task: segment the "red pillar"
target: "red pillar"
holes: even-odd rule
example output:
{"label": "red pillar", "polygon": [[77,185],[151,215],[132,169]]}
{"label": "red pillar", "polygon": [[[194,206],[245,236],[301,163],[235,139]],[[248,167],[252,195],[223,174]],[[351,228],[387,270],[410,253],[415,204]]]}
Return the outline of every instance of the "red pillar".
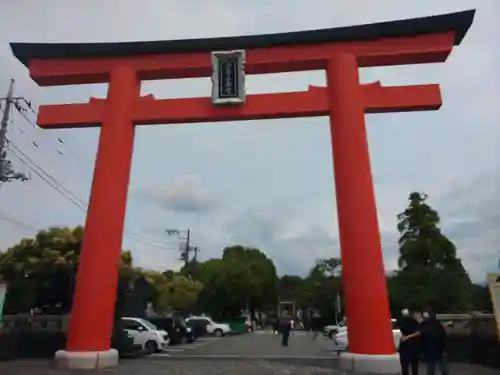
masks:
{"label": "red pillar", "polygon": [[358,65],[355,56],[341,53],[331,58],[326,70],[330,104],[330,126],[332,147],[342,263],[342,274],[348,325],[349,352],[357,354],[393,354],[395,350],[391,331],[390,314],[381,246],[373,184],[370,165],[364,110],[364,101],[359,83]]}
{"label": "red pillar", "polygon": [[131,110],[134,103],[140,96],[140,82],[131,68],[118,67],[111,73],[107,99],[106,111],[102,125],[86,222],[74,298],[74,302],[70,317],[67,347],[68,352],[105,351],[110,349],[110,340],[113,327],[118,275],[130,172],[134,139],[134,127]]}

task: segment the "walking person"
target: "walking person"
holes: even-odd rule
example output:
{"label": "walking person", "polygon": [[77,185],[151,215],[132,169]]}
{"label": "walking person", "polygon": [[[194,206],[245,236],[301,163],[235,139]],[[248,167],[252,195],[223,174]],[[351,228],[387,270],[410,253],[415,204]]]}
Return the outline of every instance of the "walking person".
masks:
{"label": "walking person", "polygon": [[403,309],[400,324],[400,329],[402,336],[399,345],[399,352],[402,375],[409,375],[411,368],[411,375],[418,375],[419,371],[419,324],[415,317],[411,315],[409,309]]}
{"label": "walking person", "polygon": [[427,375],[436,375],[436,369],[439,369],[440,375],[449,375],[449,368],[446,356],[447,340],[448,336],[446,330],[441,322],[437,320],[436,315],[429,309],[423,313],[423,320],[420,326],[420,343],[427,369]]}
{"label": "walking person", "polygon": [[245,327],[248,332],[254,332],[254,328],[252,324],[252,323],[249,318],[246,318],[244,323]]}
{"label": "walking person", "polygon": [[311,329],[313,332],[313,340],[316,340],[323,329],[322,323],[322,319],[320,315],[316,313],[315,313],[311,321]]}
{"label": "walking person", "polygon": [[274,335],[278,335],[279,334],[280,324],[280,320],[278,316],[276,316],[274,320],[273,318],[273,333]]}
{"label": "walking person", "polygon": [[282,336],[282,346],[288,346],[288,344],[290,333],[292,327],[291,320],[292,320],[290,315],[286,311],[282,316],[280,320],[280,328]]}

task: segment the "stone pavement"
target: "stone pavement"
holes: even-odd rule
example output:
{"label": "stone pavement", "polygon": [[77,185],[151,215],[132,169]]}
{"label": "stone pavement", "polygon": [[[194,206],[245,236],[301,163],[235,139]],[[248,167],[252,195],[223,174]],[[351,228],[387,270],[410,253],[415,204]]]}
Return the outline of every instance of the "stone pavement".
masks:
{"label": "stone pavement", "polygon": [[168,350],[165,354],[154,355],[157,357],[167,356],[174,357],[197,357],[199,358],[210,357],[239,358],[237,359],[252,358],[324,358],[332,360],[336,357],[329,349],[332,341],[319,336],[316,341],[312,339],[312,333],[308,332],[295,332],[290,338],[288,347],[281,346],[281,337],[264,334],[248,334],[231,336],[220,338],[202,338],[200,344],[194,343],[193,347],[188,346],[172,351]]}
{"label": "stone pavement", "polygon": [[[0,362],[0,375],[91,375],[95,374],[116,375],[298,375],[318,375],[322,374],[337,375],[348,375],[344,372],[336,369],[336,355],[329,350],[329,340],[321,337],[314,341],[309,334],[301,335],[295,335],[291,338],[289,347],[281,348],[280,337],[263,334],[249,334],[220,338],[204,338],[195,344],[169,348],[168,353],[133,359],[121,360],[119,367],[112,369],[97,371],[66,371],[52,369],[52,360],[23,360],[8,362]],[[500,375],[499,370],[490,369],[462,364],[452,364],[450,374],[455,375]],[[422,365],[421,374],[426,374]]]}
{"label": "stone pavement", "polygon": [[[154,354],[154,356],[162,357],[169,356],[174,356],[182,354],[180,353],[188,354],[191,352],[196,351],[206,346],[211,345],[218,343],[218,345],[226,345],[225,343],[226,337],[204,337],[196,340],[192,343],[187,344],[183,345],[176,345],[168,346],[163,352],[158,354]],[[219,343],[217,342],[222,341]]]}
{"label": "stone pavement", "polygon": [[[157,360],[150,358],[123,360],[117,368],[98,371],[76,371],[54,370],[52,366],[52,361],[43,361],[39,360],[25,361],[0,362],[0,375],[116,375],[327,375],[355,375],[331,368],[323,368],[311,365],[296,363],[286,363],[256,359],[252,360],[209,360],[185,358],[166,358],[162,360]],[[450,374],[455,375],[498,375],[498,370],[489,369],[473,366],[458,364],[452,364]],[[425,370],[421,368],[420,374],[425,375]]]}
{"label": "stone pavement", "polygon": [[203,360],[181,359],[155,360],[144,358],[145,359],[122,360],[119,367],[100,371],[68,371],[52,369],[50,361],[17,361],[9,363],[0,363],[0,374],[5,375],[94,375],[98,374],[109,375],[324,375],[346,375],[342,372],[326,368],[320,368],[306,365],[288,364],[258,360]]}

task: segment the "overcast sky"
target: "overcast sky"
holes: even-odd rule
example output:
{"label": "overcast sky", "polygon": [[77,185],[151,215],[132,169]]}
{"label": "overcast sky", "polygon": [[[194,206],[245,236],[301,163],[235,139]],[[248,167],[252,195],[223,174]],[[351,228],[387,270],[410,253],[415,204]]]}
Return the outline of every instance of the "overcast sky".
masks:
{"label": "overcast sky", "polygon": [[[475,21],[461,46],[455,49],[447,63],[416,66],[362,69],[363,82],[381,80],[384,85],[441,83],[444,105],[438,112],[370,115],[366,117],[386,269],[396,267],[397,249],[396,215],[406,207],[409,193],[414,190],[429,193],[429,201],[441,214],[443,230],[456,244],[467,269],[475,280],[484,280],[486,271],[495,271],[500,245],[500,52],[499,0],[376,0],[252,0],[128,0],[114,1],[91,0],[69,3],[64,0],[2,0],[0,15],[0,98],[6,92],[10,78],[16,78],[16,94],[32,100],[35,109],[39,104],[84,102],[91,96],[105,97],[106,85],[39,88],[29,79],[27,69],[12,56],[8,42],[52,42],[147,41],[294,31],[342,26],[431,15],[477,8]],[[165,228],[192,229],[192,243],[200,247],[202,259],[218,256],[225,245],[238,244],[258,247],[274,260],[280,273],[306,273],[315,258],[338,256],[339,250],[328,118],[307,118],[249,122],[140,127],[137,132],[128,202],[124,248],[131,248],[137,265],[158,269],[177,268],[177,239],[165,235]],[[7,135],[17,146],[59,182],[84,201],[88,202],[99,129],[51,131],[34,128],[15,113]],[[86,214],[34,174],[29,182],[5,184],[0,191],[0,248],[4,249],[41,228],[57,225],[72,226],[83,223]],[[248,93],[304,91],[309,84],[325,84],[323,71],[248,77]],[[210,79],[145,82],[141,91],[163,98],[210,96]],[[28,170],[12,156],[19,171]],[[34,121],[36,116],[28,111],[27,116]]]}

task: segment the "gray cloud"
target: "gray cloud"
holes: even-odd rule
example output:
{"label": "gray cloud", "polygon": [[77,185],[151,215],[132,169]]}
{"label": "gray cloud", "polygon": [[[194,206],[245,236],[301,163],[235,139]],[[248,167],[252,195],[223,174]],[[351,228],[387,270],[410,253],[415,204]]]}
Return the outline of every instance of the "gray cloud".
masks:
{"label": "gray cloud", "polygon": [[498,200],[500,196],[500,166],[490,165],[487,171],[478,173],[475,177],[461,183],[456,182],[450,187],[450,191],[441,198],[444,202],[442,212],[443,218],[443,229],[448,236],[456,242],[458,249],[458,255],[462,257],[467,268],[475,280],[484,280],[487,272],[498,271],[497,265],[500,254],[500,215],[497,208]]}
{"label": "gray cloud", "polygon": [[180,213],[194,213],[205,212],[216,208],[219,202],[201,183],[199,177],[194,175],[183,175],[171,184],[160,188],[151,187],[142,189],[135,192],[134,196],[160,208]]}
{"label": "gray cloud", "polygon": [[[444,64],[366,69],[361,71],[363,81],[381,80],[384,85],[440,82],[445,103],[439,112],[367,116],[370,149],[386,268],[392,268],[397,258],[396,214],[405,208],[409,191],[418,190],[429,192],[431,202],[441,213],[444,230],[456,244],[469,272],[478,280],[491,268],[490,258],[499,247],[496,205],[498,196],[491,166],[492,161],[500,160],[500,106],[498,37],[500,30],[496,15],[500,12],[498,0],[413,1],[381,0],[368,4],[366,0],[337,1],[327,0],[288,0],[240,2],[225,0],[202,1],[162,0],[143,0],[140,8],[134,0],[122,0],[118,9],[113,2],[93,0],[69,7],[64,0],[14,2],[9,0],[0,15],[0,98],[11,77],[17,78],[16,94],[25,96],[36,104],[84,102],[91,96],[105,97],[107,85],[90,85],[40,89],[29,79],[27,70],[11,55],[8,41],[28,41],[32,42],[154,40],[280,32],[331,27],[436,14],[471,8],[478,8],[476,19],[463,43]],[[219,256],[223,247],[236,242],[258,246],[275,259],[281,272],[306,273],[313,258],[338,254],[338,239],[330,144],[327,118],[145,127],[137,130],[126,226],[154,239],[154,246],[125,235],[124,246],[133,250],[137,263],[147,267],[178,267],[175,245],[157,246],[164,237],[164,227],[190,228],[203,257]],[[55,131],[43,131],[32,127],[15,115],[8,135],[19,147],[84,201],[88,199],[99,129]],[[6,185],[0,191],[3,213],[34,228],[30,229],[4,221],[0,221],[0,246],[4,248],[41,227],[52,225],[75,225],[84,222],[85,214],[35,176],[27,183]],[[249,91],[253,93],[303,90],[310,84],[325,84],[323,72],[304,72],[291,74],[248,77]],[[153,93],[159,98],[209,96],[209,79],[148,82],[143,84],[142,93]],[[58,141],[58,136],[65,140],[64,147]],[[62,157],[57,151],[61,146],[64,152]]]}
{"label": "gray cloud", "polygon": [[228,223],[227,228],[232,242],[245,244],[257,247],[273,258],[279,273],[294,273],[302,275],[307,273],[316,259],[328,257],[339,256],[337,239],[320,226],[313,222],[308,222],[307,218],[300,218],[300,212],[294,211],[293,207],[283,205],[272,207],[262,207],[256,210],[243,212]]}

